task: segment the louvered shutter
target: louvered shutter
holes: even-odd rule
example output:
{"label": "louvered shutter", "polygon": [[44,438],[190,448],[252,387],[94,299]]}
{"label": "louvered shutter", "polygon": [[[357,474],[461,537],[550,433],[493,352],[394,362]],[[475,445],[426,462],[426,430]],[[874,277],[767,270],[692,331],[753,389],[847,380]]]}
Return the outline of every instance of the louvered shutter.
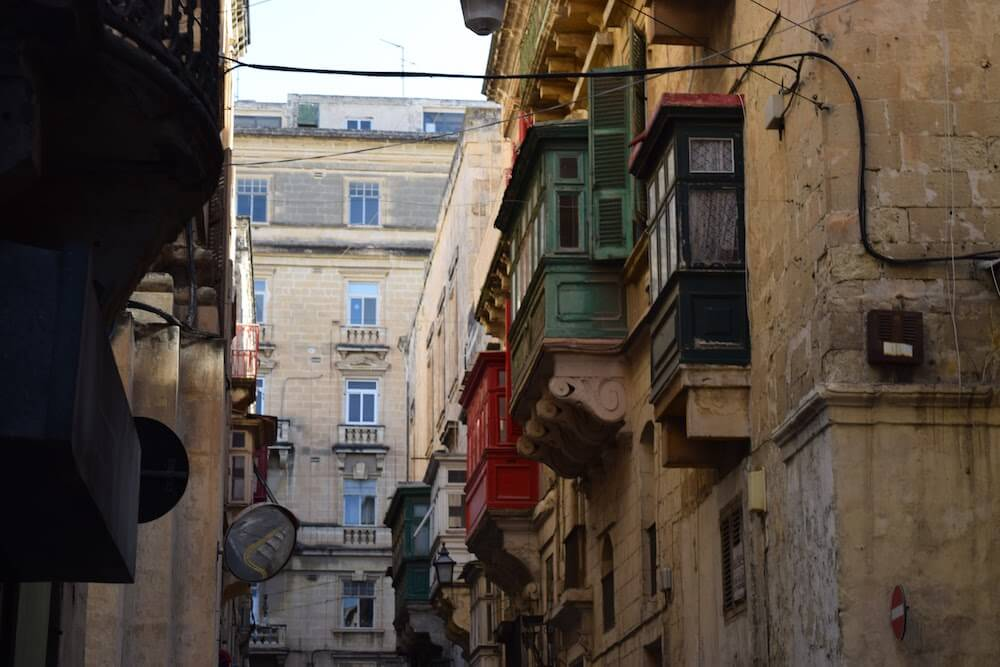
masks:
{"label": "louvered shutter", "polygon": [[592,246],[594,259],[624,258],[630,252],[632,241],[631,208],[627,167],[631,119],[630,110],[633,93],[626,77],[592,78],[589,83],[589,150],[591,166],[592,208],[593,216]]}
{"label": "louvered shutter", "polygon": [[[645,128],[646,100],[646,88],[644,75],[631,76],[632,90],[630,141],[643,132]],[[630,197],[632,205],[632,220],[636,239],[645,227],[648,214],[647,200],[644,194],[641,182],[630,175],[628,178]],[[634,70],[644,70],[646,66],[646,40],[642,33],[637,30],[634,24],[629,23],[629,31],[630,67]]]}

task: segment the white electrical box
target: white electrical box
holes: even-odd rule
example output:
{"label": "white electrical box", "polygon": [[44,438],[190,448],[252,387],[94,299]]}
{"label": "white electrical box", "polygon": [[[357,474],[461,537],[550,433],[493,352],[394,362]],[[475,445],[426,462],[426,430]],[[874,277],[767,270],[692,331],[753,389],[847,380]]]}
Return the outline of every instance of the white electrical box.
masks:
{"label": "white electrical box", "polygon": [[766,486],[765,471],[761,469],[749,471],[747,478],[747,491],[748,507],[749,511],[754,512],[763,513],[767,511],[766,502]]}
{"label": "white electrical box", "polygon": [[765,124],[767,130],[782,130],[784,126],[785,101],[783,96],[779,94],[775,94],[768,97],[764,110]]}

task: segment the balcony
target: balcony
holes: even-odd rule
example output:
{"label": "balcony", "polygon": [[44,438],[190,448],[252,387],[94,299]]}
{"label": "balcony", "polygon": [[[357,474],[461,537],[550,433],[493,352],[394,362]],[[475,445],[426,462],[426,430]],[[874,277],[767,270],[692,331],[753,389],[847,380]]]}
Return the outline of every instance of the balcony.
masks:
{"label": "balcony", "polygon": [[289,651],[287,641],[287,630],[286,625],[256,625],[251,634],[249,642],[249,652],[252,654],[287,654]]}
{"label": "balcony", "polygon": [[377,526],[304,525],[299,529],[298,542],[304,550],[327,550],[337,548],[385,548],[389,546],[388,532],[385,528]]}
{"label": "balcony", "polygon": [[231,377],[235,379],[255,381],[259,367],[259,346],[261,327],[256,324],[237,324],[232,348]]}
{"label": "balcony", "polygon": [[[608,99],[596,105],[591,123],[542,123],[530,128],[520,151],[496,224],[509,246],[510,322],[508,333],[512,377],[511,412],[525,427],[516,447],[521,455],[543,462],[561,476],[572,478],[587,474],[613,446],[624,419],[626,366],[622,347],[627,329],[623,267],[632,239],[632,209],[626,172],[627,133],[624,127],[608,129],[608,119],[629,117],[608,107],[624,108],[625,100]],[[484,299],[495,303],[502,299],[490,285],[504,285],[504,280],[487,282]],[[587,144],[593,144],[598,155],[592,166]],[[481,308],[481,318],[490,320],[489,308]]]}
{"label": "balcony", "polygon": [[385,427],[381,425],[358,425],[338,424],[337,447],[356,448],[364,448],[375,447],[380,449],[385,447]]}
{"label": "balcony", "polygon": [[631,171],[646,183],[651,221],[646,230],[651,300],[650,324],[651,401],[664,430],[663,465],[670,467],[710,467],[725,471],[736,465],[746,452],[749,440],[749,374],[750,350],[744,251],[742,104],[737,95],[665,94],[640,144],[634,148]]}
{"label": "balcony", "polygon": [[11,111],[4,157],[0,165],[0,186],[8,219],[20,222],[5,227],[2,238],[49,248],[76,241],[93,249],[91,282],[101,286],[100,306],[103,322],[109,326],[165,243],[176,237],[187,220],[199,212],[218,186],[223,157],[219,135],[221,115],[220,0],[81,0],[73,2],[16,2],[4,13],[11,46],[0,57],[6,76],[4,108]]}
{"label": "balcony", "polygon": [[537,569],[537,552],[533,549],[534,539],[516,545],[517,536],[530,532],[532,512],[538,500],[538,463],[519,456],[515,446],[520,430],[507,409],[509,404],[505,354],[501,352],[480,352],[469,374],[461,400],[467,419],[468,428],[466,502],[467,544],[487,568],[494,580],[513,595],[519,594],[530,581],[528,575]]}

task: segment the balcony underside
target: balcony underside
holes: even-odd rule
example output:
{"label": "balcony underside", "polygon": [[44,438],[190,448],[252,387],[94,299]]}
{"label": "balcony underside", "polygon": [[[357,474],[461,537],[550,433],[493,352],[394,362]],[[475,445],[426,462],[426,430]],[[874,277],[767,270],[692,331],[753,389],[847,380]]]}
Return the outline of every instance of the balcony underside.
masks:
{"label": "balcony underside", "polygon": [[750,370],[746,367],[707,365],[681,365],[654,405],[657,417],[663,428],[662,466],[667,467],[694,468],[714,468],[724,472],[732,469],[749,451],[750,436],[749,393]]}
{"label": "balcony underside", "polygon": [[525,589],[539,578],[541,573],[536,532],[532,518],[533,510],[494,510],[487,510],[473,532],[468,535],[466,542],[470,550],[482,563],[487,577],[518,602],[525,596]]}
{"label": "balcony underside", "polygon": [[626,405],[625,383],[626,365],[623,355],[610,346],[618,341],[557,341],[547,340],[542,343],[539,357],[527,380],[515,406],[515,414],[523,423],[523,433],[517,444],[518,453],[524,457],[542,462],[562,477],[573,478],[586,475],[590,469],[601,465],[605,458],[613,455],[624,421]]}
{"label": "balcony underside", "polygon": [[[93,246],[94,274],[106,323],[119,311],[164,244],[175,238],[186,221],[199,213],[217,187],[223,158],[216,122],[218,111],[210,108],[182,71],[172,71],[164,60],[95,20],[79,20],[72,10],[60,8],[50,11],[51,25],[21,32],[21,40],[6,42],[19,48],[18,57],[0,54],[0,62],[16,74],[4,83],[4,110],[17,109],[3,135],[11,149],[0,161],[0,197],[9,223],[4,228],[3,237],[51,248],[78,241]],[[18,20],[33,20],[16,13]]]}

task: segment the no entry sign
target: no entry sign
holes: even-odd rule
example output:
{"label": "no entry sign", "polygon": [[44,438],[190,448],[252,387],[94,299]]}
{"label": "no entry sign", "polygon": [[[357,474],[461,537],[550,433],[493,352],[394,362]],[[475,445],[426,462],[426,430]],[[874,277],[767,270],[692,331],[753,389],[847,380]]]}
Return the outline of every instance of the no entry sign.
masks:
{"label": "no entry sign", "polygon": [[897,640],[902,640],[905,634],[906,626],[907,607],[904,593],[902,587],[897,585],[893,590],[890,605],[890,621],[892,630]]}

